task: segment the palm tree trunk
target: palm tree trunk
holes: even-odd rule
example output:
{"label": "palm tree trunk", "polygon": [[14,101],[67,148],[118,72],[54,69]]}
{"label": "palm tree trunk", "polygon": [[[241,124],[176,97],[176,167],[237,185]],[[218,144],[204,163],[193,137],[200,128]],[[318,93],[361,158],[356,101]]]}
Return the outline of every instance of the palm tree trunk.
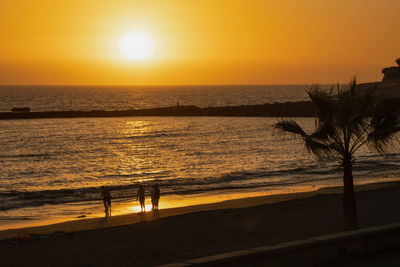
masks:
{"label": "palm tree trunk", "polygon": [[354,189],[354,185],[353,181],[352,168],[351,156],[346,156],[343,160],[343,164],[344,174],[343,178],[344,182],[343,204],[344,222],[345,230],[353,230],[358,228],[357,210]]}

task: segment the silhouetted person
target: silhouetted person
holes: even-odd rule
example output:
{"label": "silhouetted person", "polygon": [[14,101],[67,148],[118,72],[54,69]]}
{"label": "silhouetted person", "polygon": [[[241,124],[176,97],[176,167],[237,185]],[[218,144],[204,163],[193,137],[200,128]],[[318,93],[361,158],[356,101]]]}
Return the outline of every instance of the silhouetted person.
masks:
{"label": "silhouetted person", "polygon": [[152,210],[158,210],[158,206],[160,195],[160,190],[157,184],[153,184],[151,189],[150,192],[152,204]]}
{"label": "silhouetted person", "polygon": [[102,186],[101,189],[101,193],[100,197],[103,201],[104,206],[106,215],[107,216],[111,215],[111,195],[108,189],[104,186]]}
{"label": "silhouetted person", "polygon": [[140,185],[138,190],[137,193],[136,200],[139,200],[141,207],[141,212],[145,212],[145,189],[143,185]]}

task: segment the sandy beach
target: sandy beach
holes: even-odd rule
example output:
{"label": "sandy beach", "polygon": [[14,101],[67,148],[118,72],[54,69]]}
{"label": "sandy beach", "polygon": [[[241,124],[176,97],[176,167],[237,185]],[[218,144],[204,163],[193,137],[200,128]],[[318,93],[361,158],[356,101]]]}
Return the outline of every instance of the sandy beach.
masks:
{"label": "sandy beach", "polygon": [[[105,218],[86,219],[26,229],[33,234],[33,240],[23,243],[16,242],[13,238],[18,230],[0,231],[0,256],[5,266],[153,266],[185,259],[209,255],[258,246],[271,244],[313,236],[342,231],[343,227],[341,204],[341,187],[320,189],[310,192],[239,199],[209,204],[161,210],[157,213],[135,214],[116,216]],[[358,186],[357,191],[358,214],[360,227],[364,227],[400,221],[400,211],[394,204],[400,200],[400,183],[384,183]]]}

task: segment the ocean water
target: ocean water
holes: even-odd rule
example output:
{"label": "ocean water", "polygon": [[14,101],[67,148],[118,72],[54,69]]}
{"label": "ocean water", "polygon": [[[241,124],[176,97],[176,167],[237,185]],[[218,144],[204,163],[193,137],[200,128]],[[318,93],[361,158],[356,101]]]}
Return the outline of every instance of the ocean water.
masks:
{"label": "ocean water", "polygon": [[88,110],[119,109],[135,109],[174,106],[178,101],[180,105],[195,105],[201,107],[246,105],[249,104],[260,104],[277,102],[296,101],[306,100],[307,96],[305,90],[306,85],[241,85],[237,86],[156,86],[128,87],[94,87],[72,86],[0,86],[0,112],[9,111],[14,107],[30,107],[32,111]]}
{"label": "ocean water", "polygon": [[[143,183],[147,186],[157,182],[162,190],[162,198],[169,196],[193,197],[206,194],[221,194],[235,192],[259,192],[266,193],[270,190],[283,189],[304,184],[321,185],[340,185],[341,169],[337,162],[320,162],[306,152],[302,144],[292,139],[278,137],[271,126],[277,120],[273,118],[183,117],[133,117],[131,118],[96,118],[17,120],[0,121],[0,216],[3,223],[10,219],[39,219],[63,216],[74,218],[82,214],[82,208],[90,204],[101,210],[101,203],[99,199],[99,186],[106,185],[110,188],[114,201],[122,203],[133,202],[138,184]],[[356,175],[369,182],[375,180],[373,173],[396,172],[399,167],[399,154],[394,153],[381,156],[365,151],[360,151],[354,170]],[[300,118],[299,122],[307,129],[311,129],[315,123],[313,118]]]}
{"label": "ocean water", "polygon": [[[117,209],[117,214],[133,212],[137,204],[134,200],[138,184],[143,183],[147,188],[154,183],[158,183],[162,193],[160,208],[187,204],[187,200],[201,199],[205,201],[216,195],[220,201],[234,194],[258,195],[298,191],[304,188],[341,185],[342,170],[338,162],[317,160],[305,150],[304,145],[295,139],[278,137],[271,126],[277,118],[189,117],[126,117],[121,118],[92,118],[9,120],[0,120],[0,229],[15,226],[17,221],[36,221],[100,216],[102,211],[99,187],[105,184],[110,188],[114,204],[123,208]],[[159,107],[176,104],[177,99],[182,104],[192,104],[200,106],[238,105],[271,102],[299,101],[305,99],[304,87],[245,86],[223,87],[182,88],[174,87],[162,92],[160,87],[152,88],[118,88],[114,92],[112,88],[60,87],[40,87],[0,88],[1,99],[0,110],[8,110],[14,106],[29,106],[34,110],[76,110]],[[357,183],[399,180],[400,153],[392,152],[382,156],[362,149],[358,154],[354,169]],[[298,118],[299,123],[310,131],[314,126],[314,118]],[[167,203],[171,198],[182,202]]]}

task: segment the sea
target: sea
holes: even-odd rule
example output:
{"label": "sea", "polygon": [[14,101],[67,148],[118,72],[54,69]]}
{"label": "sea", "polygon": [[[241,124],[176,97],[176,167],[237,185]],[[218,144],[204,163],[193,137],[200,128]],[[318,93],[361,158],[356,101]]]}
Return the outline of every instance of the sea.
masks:
{"label": "sea", "polygon": [[[160,209],[219,201],[240,197],[307,191],[323,187],[338,186],[342,184],[342,170],[339,162],[318,160],[307,152],[300,140],[278,134],[272,126],[279,118],[264,117],[117,117],[113,118],[76,118],[13,120],[0,120],[0,230],[27,225],[38,225],[50,222],[104,216],[100,193],[100,186],[106,185],[112,194],[114,214],[125,214],[139,211],[135,196],[139,184],[145,185],[147,194],[151,185],[157,183],[161,190]],[[14,107],[30,107],[32,111],[73,110],[105,110],[164,107],[174,105],[195,105],[200,107],[229,106],[306,100],[305,85],[243,85],[237,86],[96,87],[60,86],[0,86],[0,111],[9,111]],[[355,183],[360,184],[400,180],[400,153],[392,150],[381,156],[364,148],[358,152],[354,167]],[[309,132],[315,127],[315,118],[295,118]]]}

